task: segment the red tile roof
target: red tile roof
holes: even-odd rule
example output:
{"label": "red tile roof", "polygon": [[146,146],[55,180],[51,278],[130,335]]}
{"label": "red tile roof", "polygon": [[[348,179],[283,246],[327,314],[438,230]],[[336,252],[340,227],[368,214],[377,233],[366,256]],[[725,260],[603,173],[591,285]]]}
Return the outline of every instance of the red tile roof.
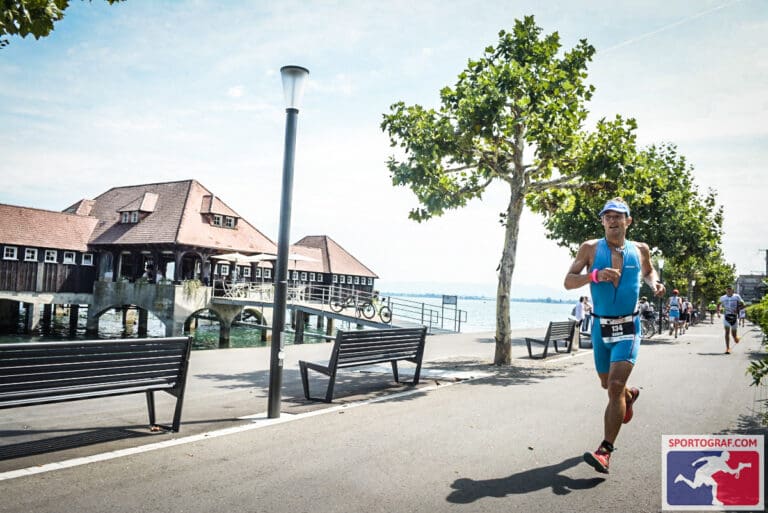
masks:
{"label": "red tile roof", "polygon": [[[300,247],[313,248],[319,250],[323,261],[323,272],[327,273],[369,277],[378,278],[378,276],[328,236],[322,235],[320,236],[308,236],[295,243],[292,249],[302,248]],[[301,262],[301,264],[308,264],[308,262]],[[303,269],[299,265],[298,269]]]}
{"label": "red tile roof", "polygon": [[[212,226],[208,218],[203,212],[203,196],[212,196],[211,192],[194,180],[149,184],[113,188],[95,198],[91,214],[100,220],[90,243],[98,245],[125,244],[180,244],[227,251],[237,251],[247,253],[276,252],[276,246],[270,239],[243,219],[239,219],[234,229]],[[118,211],[127,205],[142,205],[150,193],[157,196],[153,211],[136,223],[121,223]],[[241,217],[222,203],[235,217]]]}
{"label": "red tile roof", "polygon": [[[157,244],[184,245],[210,249],[217,252],[266,253],[277,254],[276,244],[195,180],[179,181],[112,188],[92,200],[81,200],[69,207],[62,213],[0,204],[0,242],[13,245],[57,248],[82,251],[88,251],[87,245],[136,245]],[[289,259],[288,270],[339,274],[377,278],[379,277],[332,239],[325,235],[305,237],[290,247],[290,251],[307,259]],[[209,218],[212,212],[237,218],[235,229],[212,225]],[[144,213],[138,223],[121,223],[120,211],[138,211]]]}
{"label": "red tile roof", "polygon": [[89,237],[97,222],[96,218],[79,215],[31,208],[0,204],[0,242],[11,245],[50,248],[87,252]]}

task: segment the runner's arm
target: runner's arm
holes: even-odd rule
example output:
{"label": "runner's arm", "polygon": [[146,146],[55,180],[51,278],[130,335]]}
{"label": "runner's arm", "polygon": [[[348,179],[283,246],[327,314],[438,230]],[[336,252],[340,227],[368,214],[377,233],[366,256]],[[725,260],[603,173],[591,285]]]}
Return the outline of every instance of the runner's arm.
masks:
{"label": "runner's arm", "polygon": [[596,241],[587,241],[581,245],[575,258],[568,271],[564,280],[564,287],[569,290],[581,287],[590,283],[591,278],[589,273],[581,274],[586,267],[588,271],[593,262],[595,251]]}
{"label": "runner's arm", "polygon": [[653,290],[655,296],[663,296],[666,290],[664,285],[659,281],[659,277],[652,263],[650,252],[648,245],[644,243],[637,243],[637,246],[640,253],[643,279],[646,284]]}

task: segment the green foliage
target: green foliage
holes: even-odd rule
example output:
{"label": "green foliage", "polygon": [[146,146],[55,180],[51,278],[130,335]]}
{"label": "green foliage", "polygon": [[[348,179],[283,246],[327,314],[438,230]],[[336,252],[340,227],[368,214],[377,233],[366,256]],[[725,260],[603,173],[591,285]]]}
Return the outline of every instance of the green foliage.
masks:
{"label": "green foliage", "polygon": [[[54,23],[64,18],[64,12],[69,6],[69,0],[3,0],[0,4],[0,48],[9,45],[9,40],[3,36],[12,36],[17,35],[24,38],[31,34],[36,40],[47,36],[54,30]],[[106,0],[110,5],[124,0]]]}
{"label": "green foliage", "polygon": [[[594,88],[586,83],[586,66],[595,50],[584,39],[570,51],[560,54],[559,34],[543,35],[531,16],[517,21],[512,32],[500,31],[498,45],[488,47],[480,59],[470,60],[454,86],[442,88],[440,109],[427,109],[419,105],[407,106],[401,101],[392,105],[381,126],[388,133],[393,147],[399,147],[405,156],[401,161],[393,156],[388,163],[394,185],[411,187],[421,205],[410,212],[411,219],[422,221],[466,205],[467,201],[481,196],[487,185],[496,178],[523,187],[552,178],[553,168],[572,175],[575,171],[575,156],[582,148],[580,127],[587,114],[584,103],[590,99]],[[523,156],[527,146],[534,152],[533,162],[525,164]]]}
{"label": "green foliage", "polygon": [[705,195],[700,194],[694,182],[692,170],[673,145],[649,146],[633,156],[628,149],[620,153],[625,159],[613,166],[598,162],[594,167],[586,166],[582,176],[585,182],[581,187],[544,191],[539,194],[530,194],[527,199],[531,209],[545,216],[545,225],[549,232],[549,236],[574,254],[583,241],[604,236],[602,227],[597,221],[597,215],[607,199],[618,196],[624,198],[631,207],[633,223],[629,230],[630,238],[644,242],[668,259],[706,258],[719,248],[722,235],[723,207],[717,206],[715,193],[710,191]]}
{"label": "green foliage", "polygon": [[[746,311],[749,319],[760,327],[763,333],[763,343],[765,346],[768,342],[768,307],[768,296],[765,296],[760,303],[748,307]],[[753,377],[752,385],[757,386],[761,384],[764,377],[768,375],[768,357],[763,357],[763,359],[751,362],[746,372]]]}

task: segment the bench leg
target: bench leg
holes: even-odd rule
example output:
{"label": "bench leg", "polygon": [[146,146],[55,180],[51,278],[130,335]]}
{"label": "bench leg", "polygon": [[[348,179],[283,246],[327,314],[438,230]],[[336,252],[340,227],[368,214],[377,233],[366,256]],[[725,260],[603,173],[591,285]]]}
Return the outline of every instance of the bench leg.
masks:
{"label": "bench leg", "polygon": [[335,369],[334,371],[329,377],[329,381],[326,396],[325,402],[330,403],[332,402],[336,375]]}
{"label": "bench leg", "polygon": [[182,411],[183,401],[184,396],[182,392],[177,398],[174,414],[172,426],[172,432],[178,432],[180,428],[180,423]]}
{"label": "bench leg", "polygon": [[392,360],[391,363],[392,368],[393,372],[394,380],[397,384],[399,381],[399,376],[397,362],[396,360]]}
{"label": "bench leg", "polygon": [[150,427],[155,426],[156,416],[155,412],[154,391],[146,391],[146,395],[149,417],[149,423]]}
{"label": "bench leg", "polygon": [[420,359],[416,365],[416,366],[413,379],[413,384],[416,385],[419,383],[421,367],[421,361]]}
{"label": "bench leg", "polygon": [[[535,342],[543,344],[543,353],[535,357],[532,352],[531,343],[532,339],[526,338],[526,343],[529,356],[532,359],[542,359],[546,358],[548,351],[549,345],[549,341],[543,341],[536,339]],[[555,343],[557,342],[552,342]]]}
{"label": "bench leg", "polygon": [[308,377],[308,370],[304,361],[299,361],[301,379],[304,393],[306,400],[310,400],[309,390]]}

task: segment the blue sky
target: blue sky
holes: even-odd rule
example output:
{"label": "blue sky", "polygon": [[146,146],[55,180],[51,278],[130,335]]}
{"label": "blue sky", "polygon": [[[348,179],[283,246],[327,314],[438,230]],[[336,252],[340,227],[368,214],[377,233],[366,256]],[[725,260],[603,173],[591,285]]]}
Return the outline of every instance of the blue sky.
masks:
{"label": "blue sky", "polygon": [[[244,2],[131,0],[113,7],[97,0],[73,3],[50,37],[40,40],[15,38],[0,53],[0,174],[3,180],[0,202],[57,210],[116,186],[195,178],[276,241],[277,235],[285,116],[279,70],[284,64],[300,64],[312,72],[299,118],[291,239],[327,233],[382,277],[382,282],[427,282],[431,291],[447,293],[493,292],[504,234],[496,219],[508,201],[501,185],[461,210],[419,225],[406,217],[416,203],[409,190],[392,188],[385,162],[392,151],[379,127],[382,115],[396,101],[437,107],[439,89],[454,82],[469,58],[475,58],[518,18],[532,13],[546,33],[558,31],[566,49],[584,37],[598,49],[588,74],[596,89],[589,122],[618,113],[638,119],[640,143],[674,142],[692,165],[700,189],[714,188],[726,210],[724,249],[741,274],[764,270],[768,236],[760,201],[767,197],[762,165],[768,156],[768,0],[614,1],[316,1]],[[512,294],[575,297],[586,291],[563,291],[562,281],[571,257],[546,238],[539,217],[524,213]]]}

